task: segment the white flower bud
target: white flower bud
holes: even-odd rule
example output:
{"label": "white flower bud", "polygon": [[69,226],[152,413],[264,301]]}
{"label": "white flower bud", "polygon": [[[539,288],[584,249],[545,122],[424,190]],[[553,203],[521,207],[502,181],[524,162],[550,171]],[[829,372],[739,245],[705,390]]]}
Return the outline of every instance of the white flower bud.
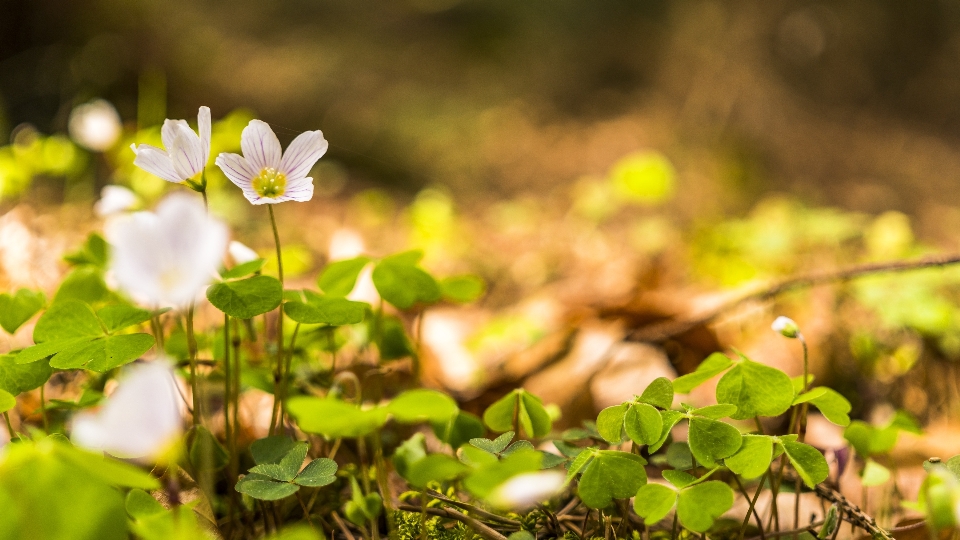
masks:
{"label": "white flower bud", "polygon": [[800,335],[800,330],[796,322],[789,318],[784,316],[778,316],[771,325],[772,330],[788,338],[796,338]]}

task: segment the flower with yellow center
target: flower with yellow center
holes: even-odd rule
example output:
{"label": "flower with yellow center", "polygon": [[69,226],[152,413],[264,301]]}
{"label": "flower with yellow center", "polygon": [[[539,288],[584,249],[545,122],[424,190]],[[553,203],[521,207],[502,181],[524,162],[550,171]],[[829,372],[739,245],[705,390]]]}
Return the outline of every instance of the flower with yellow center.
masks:
{"label": "flower with yellow center", "polygon": [[220,153],[215,162],[230,180],[242,190],[245,197],[254,205],[273,204],[288,201],[304,202],[311,200],[313,193],[313,179],[307,176],[318,159],[326,152],[328,145],[321,131],[308,131],[295,138],[283,153],[278,139],[268,124],[259,120],[252,120],[243,131],[241,137],[242,156],[234,153]]}
{"label": "flower with yellow center", "polygon": [[170,182],[177,183],[185,183],[195,191],[203,191],[205,187],[203,173],[209,158],[211,141],[211,118],[210,109],[204,106],[199,108],[198,119],[199,134],[191,129],[185,120],[165,120],[161,130],[161,137],[165,150],[148,144],[130,145],[136,156],[134,164],[142,169]]}

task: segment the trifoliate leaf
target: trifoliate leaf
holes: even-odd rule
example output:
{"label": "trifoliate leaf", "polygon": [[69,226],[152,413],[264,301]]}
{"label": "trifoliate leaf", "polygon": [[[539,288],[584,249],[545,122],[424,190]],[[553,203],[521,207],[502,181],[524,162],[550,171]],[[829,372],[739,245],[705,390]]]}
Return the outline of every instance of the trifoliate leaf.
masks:
{"label": "trifoliate leaf", "polygon": [[271,311],[280,305],[283,294],[281,283],[274,277],[259,275],[241,280],[216,283],[207,289],[206,295],[208,299],[216,308],[230,316],[240,319],[249,319],[255,316]]}
{"label": "trifoliate leaf", "polygon": [[354,288],[358,277],[363,268],[369,263],[370,259],[362,256],[351,259],[337,261],[328,264],[318,278],[318,286],[327,296],[342,297],[347,296]]}
{"label": "trifoliate leaf", "polygon": [[415,389],[403,392],[386,405],[385,410],[394,416],[397,421],[405,423],[413,423],[422,421],[439,422],[447,421],[459,412],[456,402],[450,396],[438,391],[426,389]]}
{"label": "trifoliate leaf", "polygon": [[778,416],[788,410],[794,399],[793,385],[789,376],[777,369],[744,358],[724,375],[717,384],[716,394],[717,402],[735,405],[738,410],[731,415],[735,419],[747,419],[759,416]]}
{"label": "trifoliate leaf", "polygon": [[724,465],[737,474],[748,480],[761,476],[768,468],[773,458],[773,439],[768,435],[742,435],[742,443],[740,448],[735,454],[724,459]]}
{"label": "trifoliate leaf", "polygon": [[541,401],[535,396],[522,389],[518,389],[508,394],[487,408],[483,416],[484,421],[489,428],[495,431],[501,432],[512,430],[515,414],[519,421],[519,426],[527,436],[535,438],[544,436],[550,432],[552,423],[548,414]]}
{"label": "trifoliate leaf", "polygon": [[624,427],[629,438],[635,443],[639,445],[648,445],[656,443],[660,437],[663,425],[662,418],[660,412],[651,405],[644,403],[633,403],[628,409],[624,418]]}
{"label": "trifoliate leaf", "polygon": [[493,440],[480,437],[469,440],[470,445],[490,453],[493,454],[499,454],[505,450],[516,434],[512,431],[507,431]]}
{"label": "trifoliate leaf", "polygon": [[71,346],[56,354],[50,361],[50,366],[57,369],[74,369],[83,368],[99,372],[104,372],[131,362],[139,358],[154,345],[154,339],[152,335],[142,333],[107,336]]}
{"label": "trifoliate leaf", "polygon": [[38,320],[33,333],[34,343],[40,343],[73,339],[98,337],[104,334],[99,321],[90,306],[83,302],[76,300],[67,300],[53,304]]}
{"label": "trifoliate leaf", "polygon": [[813,447],[804,443],[783,441],[781,438],[781,444],[789,460],[798,473],[801,478],[809,488],[813,488],[817,484],[826,480],[829,474],[829,467],[823,455],[820,451]]}
{"label": "trifoliate leaf", "polygon": [[666,453],[666,458],[667,464],[677,470],[685,471],[693,468],[695,464],[688,442],[674,442],[668,446]]}
{"label": "trifoliate leaf", "polygon": [[687,488],[680,491],[677,503],[677,516],[680,522],[685,528],[698,533],[704,533],[712,527],[716,519],[732,508],[734,500],[733,490],[725,483],[718,481],[707,481]]}
{"label": "trifoliate leaf", "polygon": [[254,441],[250,446],[250,451],[256,464],[279,463],[294,447],[297,443],[288,437],[279,436],[271,436]]}
{"label": "trifoliate leaf", "polygon": [[637,400],[663,409],[669,409],[672,407],[674,395],[674,387],[672,382],[663,376],[654,380],[643,392]]}
{"label": "trifoliate leaf", "polygon": [[701,465],[710,468],[716,466],[716,460],[733,455],[741,447],[741,434],[735,427],[720,421],[695,416],[689,420],[689,431],[688,440],[692,454]]}
{"label": "trifoliate leaf", "polygon": [[422,269],[392,257],[387,257],[379,262],[374,268],[372,275],[373,282],[379,293],[384,300],[400,309],[407,309],[418,303],[431,304],[441,299],[441,290],[435,279]]}
{"label": "trifoliate leaf", "polygon": [[818,408],[825,418],[829,421],[839,426],[845,426],[849,425],[851,421],[849,415],[852,408],[850,403],[847,399],[837,392],[829,388],[821,387],[813,390],[823,389],[823,394],[813,397],[810,401],[811,404]]}
{"label": "trifoliate leaf", "polygon": [[291,495],[299,490],[299,486],[294,484],[283,482],[277,482],[266,476],[255,473],[250,473],[239,480],[235,487],[238,492],[246,494],[256,499],[268,501],[279,500]]}
{"label": "trifoliate leaf", "polygon": [[79,301],[90,304],[107,300],[115,296],[109,291],[103,278],[101,269],[94,267],[78,267],[69,273],[61,283],[51,303],[56,304],[69,300]]}
{"label": "trifoliate leaf", "polygon": [[0,325],[8,334],[14,334],[19,327],[39,311],[44,305],[46,300],[42,292],[37,292],[21,288],[11,295],[7,293],[0,294]]}
{"label": "trifoliate leaf", "polygon": [[[604,408],[598,415],[596,424],[598,432],[608,442],[612,444],[619,444],[623,439],[624,420],[626,412],[629,407],[625,404],[621,404]],[[657,434],[659,437],[659,429]]]}
{"label": "trifoliate leaf", "polygon": [[327,458],[319,458],[310,462],[295,478],[293,482],[301,486],[314,487],[321,487],[333,483],[336,479],[335,475],[338,467],[335,461]]}
{"label": "trifoliate leaf", "polygon": [[37,362],[26,364],[18,364],[16,355],[0,355],[0,388],[14,395],[29,391],[39,387],[47,381],[53,372],[48,362]]}
{"label": "trifoliate leaf", "polygon": [[680,377],[673,381],[673,388],[676,393],[687,394],[695,388],[708,380],[731,367],[735,363],[730,358],[721,353],[713,353],[704,360],[694,372]]}
{"label": "trifoliate leaf", "polygon": [[613,499],[624,499],[635,495],[638,489],[647,482],[644,466],[647,462],[638,455],[625,452],[606,450],[596,451],[593,458],[583,471],[578,488],[579,495],[584,504],[590,508],[600,509],[609,506]]}
{"label": "trifoliate leaf", "polygon": [[675,490],[661,484],[650,483],[640,487],[636,494],[634,501],[634,510],[640,517],[644,519],[644,523],[648,526],[654,525],[663,519],[673,508],[677,501],[678,494]]}
{"label": "trifoliate leaf", "polygon": [[529,450],[515,452],[499,461],[494,460],[478,467],[468,476],[464,480],[464,486],[477,497],[485,498],[497,487],[512,477],[519,474],[540,471],[542,466],[542,456],[540,452]]}

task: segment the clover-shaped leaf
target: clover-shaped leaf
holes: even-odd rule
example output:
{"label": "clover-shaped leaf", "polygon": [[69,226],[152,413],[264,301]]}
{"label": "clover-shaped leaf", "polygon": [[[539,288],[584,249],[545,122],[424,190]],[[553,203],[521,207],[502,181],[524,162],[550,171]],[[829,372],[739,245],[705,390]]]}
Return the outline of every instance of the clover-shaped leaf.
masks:
{"label": "clover-shaped leaf", "polygon": [[724,459],[724,463],[730,470],[746,479],[752,479],[761,476],[767,469],[773,458],[774,441],[772,437],[761,435],[742,435],[742,445],[736,453]]}
{"label": "clover-shaped leaf", "polygon": [[813,390],[823,389],[823,393],[815,396],[808,401],[813,405],[816,406],[827,420],[839,426],[848,426],[851,422],[849,414],[852,408],[850,402],[840,394],[832,389],[824,387],[819,387]]}
{"label": "clover-shaped leaf", "polygon": [[436,280],[412,261],[419,260],[419,256],[414,258],[409,252],[384,258],[375,265],[372,275],[372,280],[377,290],[383,299],[400,309],[407,309],[418,303],[428,304],[436,302],[441,299],[441,290]]}
{"label": "clover-shaped leaf", "polygon": [[624,499],[633,496],[637,491],[647,480],[644,466],[646,462],[643,458],[635,454],[624,452],[608,450],[597,450],[582,472],[578,490],[580,498],[586,506],[597,509],[604,508],[610,505],[613,499]]}
{"label": "clover-shaped leaf", "polygon": [[326,266],[318,279],[318,286],[326,295],[336,297],[345,297],[352,291],[355,286],[358,276],[363,269],[371,260],[367,257],[361,256],[355,258],[333,262]]}
{"label": "clover-shaped leaf", "polygon": [[45,297],[42,292],[25,289],[21,288],[11,295],[7,293],[0,294],[0,325],[7,333],[12,334],[43,307],[46,301]]}
{"label": "clover-shaped leaf", "polygon": [[437,421],[431,422],[434,434],[442,441],[448,444],[453,448],[457,448],[467,442],[477,438],[482,438],[485,431],[483,424],[479,417],[470,413],[463,411],[459,411],[456,415],[445,421]]}
{"label": "clover-shaped leaf", "polygon": [[680,522],[685,528],[698,533],[704,533],[712,527],[716,519],[733,507],[734,497],[733,490],[725,483],[718,481],[707,481],[689,487],[680,491],[677,501],[677,516]]}
{"label": "clover-shaped leaf", "polygon": [[239,319],[248,319],[270,311],[278,307],[282,301],[283,293],[282,286],[279,280],[270,276],[259,275],[236,281],[224,281],[213,285],[208,288],[206,294],[207,298],[217,309],[226,314]]}
{"label": "clover-shaped leaf", "polygon": [[663,519],[672,510],[676,503],[678,492],[670,487],[660,484],[649,483],[639,488],[634,500],[634,509],[639,516],[644,519],[645,524],[649,526],[654,525]]}
{"label": "clover-shaped leaf", "polygon": [[36,362],[25,364],[18,363],[16,355],[0,355],[0,389],[14,395],[29,391],[39,387],[47,381],[53,372],[47,362]]}
{"label": "clover-shaped leaf", "polygon": [[717,384],[716,395],[718,403],[734,404],[738,410],[731,415],[735,419],[747,419],[759,416],[778,416],[788,410],[794,400],[794,388],[790,377],[780,370],[741,357],[733,368],[723,375]]}
{"label": "clover-shaped leaf", "polygon": [[[520,428],[527,436],[532,438],[546,436],[550,431],[552,423],[549,416],[540,399],[520,388],[505,396],[487,408],[483,415],[483,419],[487,426],[494,431],[503,432]],[[519,426],[513,426],[515,417],[518,421]]]}
{"label": "clover-shaped leaf", "polygon": [[817,484],[826,480],[829,474],[829,467],[823,455],[820,451],[813,447],[804,443],[788,441],[781,439],[780,443],[789,460],[803,481],[809,488],[813,488]]}
{"label": "clover-shaped leaf", "polygon": [[249,473],[239,480],[235,487],[238,492],[246,494],[256,499],[261,500],[270,501],[282,499],[299,491],[299,486],[294,484],[283,482],[278,482],[267,476],[255,473]]}
{"label": "clover-shaped leaf", "polygon": [[673,387],[675,392],[683,394],[689,393],[696,387],[733,366],[734,361],[722,353],[717,352],[710,355],[703,361],[693,373],[687,374],[678,378],[673,381]]}
{"label": "clover-shaped leaf", "polygon": [[720,421],[694,415],[689,421],[689,431],[688,440],[692,454],[700,464],[706,467],[714,467],[716,460],[728,457],[737,452],[741,445],[741,434],[735,427]]}
{"label": "clover-shaped leaf", "polygon": [[663,376],[652,381],[637,399],[638,402],[644,403],[658,407],[662,409],[671,409],[674,397],[674,387],[673,382]]}

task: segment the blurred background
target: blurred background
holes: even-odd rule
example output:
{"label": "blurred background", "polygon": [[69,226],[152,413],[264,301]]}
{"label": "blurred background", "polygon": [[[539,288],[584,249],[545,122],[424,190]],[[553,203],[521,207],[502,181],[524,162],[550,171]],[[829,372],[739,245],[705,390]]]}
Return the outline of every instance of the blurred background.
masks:
{"label": "blurred background", "polygon": [[[101,224],[92,208],[105,184],[131,187],[145,208],[173,186],[134,167],[130,143],[158,142],[163,118],[185,118],[194,125],[199,105],[212,107],[215,152],[237,150],[240,130],[254,117],[270,122],[284,145],[303,130],[322,129],[331,147],[313,171],[317,193],[311,203],[283,205],[280,212],[289,275],[309,287],[326,260],[419,246],[426,251],[425,266],[441,275],[472,271],[487,280],[487,295],[471,308],[435,308],[424,317],[424,342],[433,359],[434,381],[468,400],[521,384],[561,407],[571,425],[658,377],[690,371],[706,354],[732,346],[797,375],[800,360],[795,345],[768,331],[775,315],[794,316],[809,337],[818,382],[835,386],[854,402],[854,417],[871,418],[902,407],[928,424],[960,418],[960,272],[935,270],[819,288],[744,306],[713,324],[658,345],[622,343],[624,336],[650,322],[689,315],[771,278],[958,249],[960,226],[960,4],[944,0],[724,1],[527,0],[265,1],[0,0],[0,286],[53,289],[65,270],[60,257]],[[231,223],[236,237],[268,256],[273,246],[261,211],[248,205],[215,167],[208,168],[212,209]],[[934,436],[912,454],[915,463],[937,453]],[[843,444],[835,430],[821,435],[820,445]],[[30,344],[23,332],[9,346]]]}

